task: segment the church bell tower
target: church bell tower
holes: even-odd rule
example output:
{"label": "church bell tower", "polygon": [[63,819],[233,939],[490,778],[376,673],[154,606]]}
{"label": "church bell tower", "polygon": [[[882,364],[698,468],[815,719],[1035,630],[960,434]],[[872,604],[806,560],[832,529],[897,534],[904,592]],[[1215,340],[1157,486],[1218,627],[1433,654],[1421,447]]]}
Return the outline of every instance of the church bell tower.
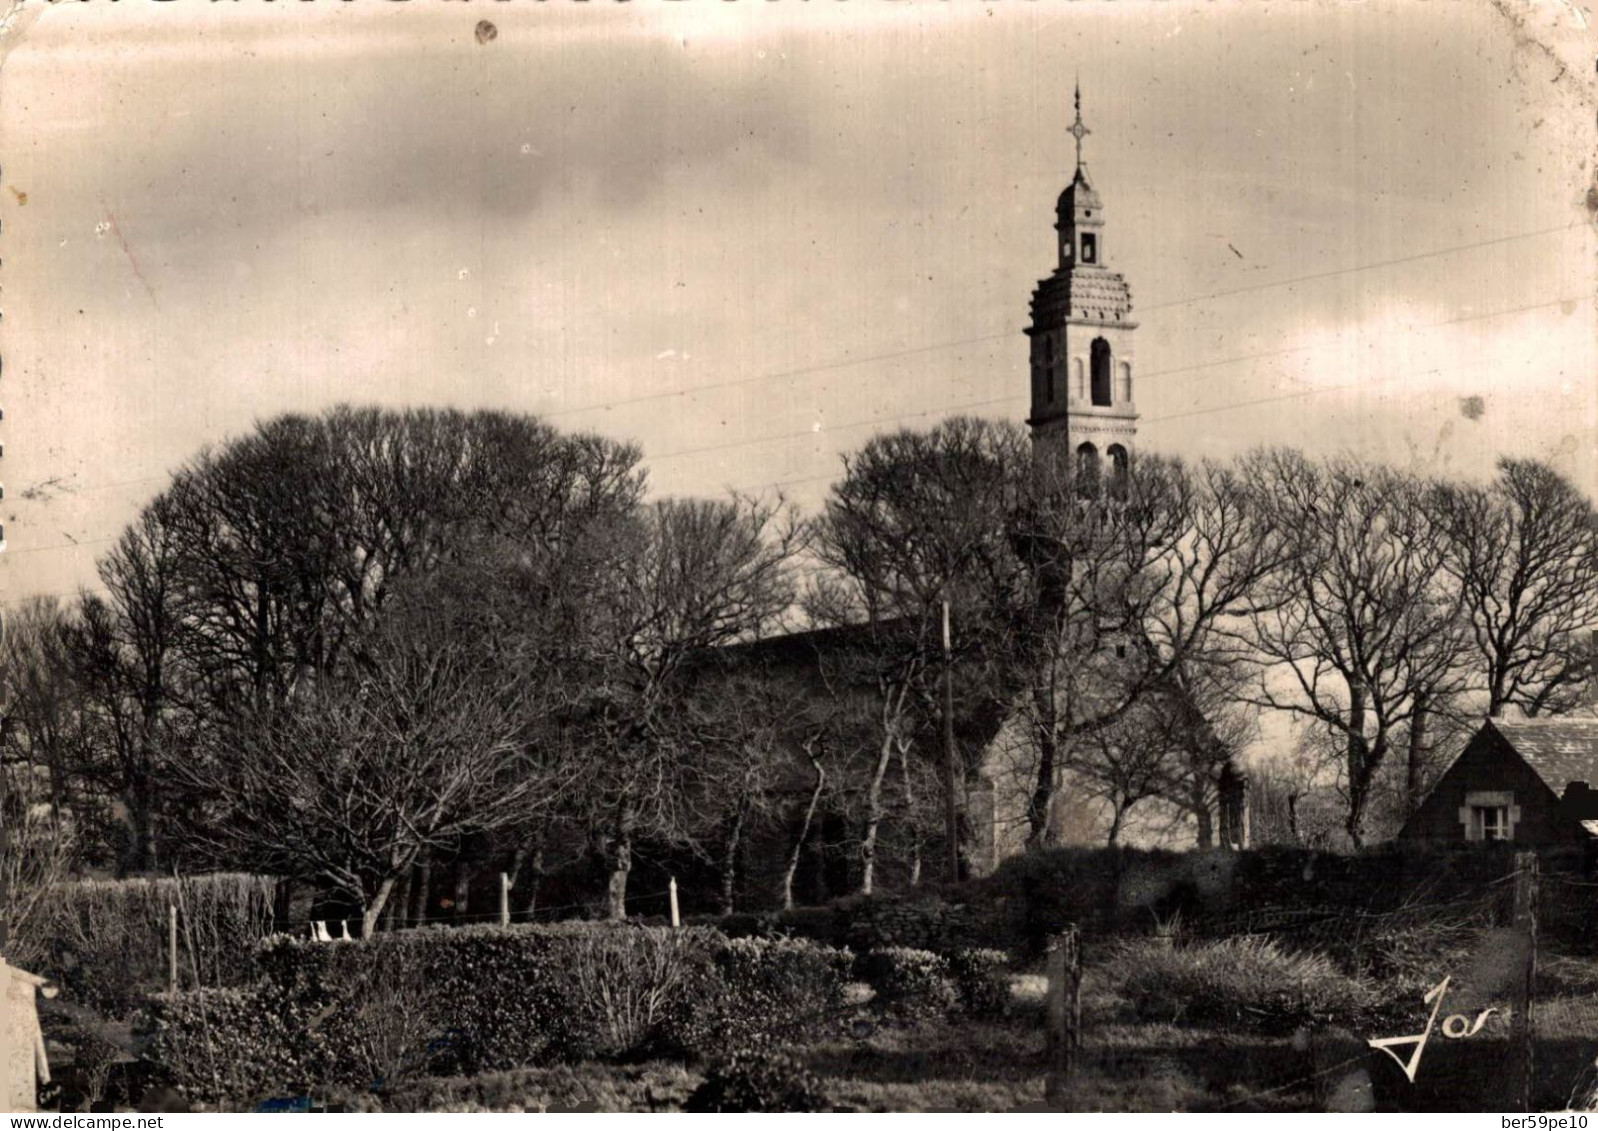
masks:
{"label": "church bell tower", "polygon": [[1075,119],[1069,131],[1076,141],[1076,169],[1071,182],[1058,198],[1055,222],[1057,267],[1033,292],[1029,335],[1031,352],[1031,427],[1035,449],[1042,455],[1071,458],[1079,478],[1124,476],[1129,465],[1138,416],[1133,399],[1133,330],[1131,292],[1123,276],[1109,269],[1102,199],[1092,185],[1082,154],[1083,140],[1089,133],[1082,120],[1079,87],[1075,95]]}

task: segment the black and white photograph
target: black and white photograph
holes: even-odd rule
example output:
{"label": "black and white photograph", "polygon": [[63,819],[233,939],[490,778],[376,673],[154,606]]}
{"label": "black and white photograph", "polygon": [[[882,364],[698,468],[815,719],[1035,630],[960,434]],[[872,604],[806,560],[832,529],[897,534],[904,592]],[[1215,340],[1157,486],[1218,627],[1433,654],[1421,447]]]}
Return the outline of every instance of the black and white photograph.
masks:
{"label": "black and white photograph", "polygon": [[1598,13],[1578,0],[2,0],[0,23],[0,1111],[194,1119],[193,1113],[1504,1113],[1539,1131],[1581,1131],[1598,1096]]}

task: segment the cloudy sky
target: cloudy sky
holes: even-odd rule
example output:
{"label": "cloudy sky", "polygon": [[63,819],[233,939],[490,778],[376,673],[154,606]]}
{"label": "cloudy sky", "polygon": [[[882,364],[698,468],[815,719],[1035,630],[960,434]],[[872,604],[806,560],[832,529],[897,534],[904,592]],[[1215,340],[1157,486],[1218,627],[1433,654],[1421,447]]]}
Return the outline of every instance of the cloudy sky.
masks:
{"label": "cloudy sky", "polygon": [[1142,5],[794,0],[450,3],[87,2],[37,8],[0,69],[4,315],[4,519],[0,601],[92,583],[95,557],[183,459],[269,415],[344,401],[506,407],[642,442],[661,494],[775,486],[814,506],[846,452],[878,429],[959,412],[1024,416],[1027,297],[1053,263],[1052,203],[1071,173],[1070,88],[1081,76],[1089,163],[1106,204],[1105,259],[1130,279],[1138,313],[1140,445],[1200,457],[1273,441],[1479,475],[1500,451],[1549,457],[1595,486],[1594,236],[1588,213],[1594,100],[1589,13],[1567,3]]}

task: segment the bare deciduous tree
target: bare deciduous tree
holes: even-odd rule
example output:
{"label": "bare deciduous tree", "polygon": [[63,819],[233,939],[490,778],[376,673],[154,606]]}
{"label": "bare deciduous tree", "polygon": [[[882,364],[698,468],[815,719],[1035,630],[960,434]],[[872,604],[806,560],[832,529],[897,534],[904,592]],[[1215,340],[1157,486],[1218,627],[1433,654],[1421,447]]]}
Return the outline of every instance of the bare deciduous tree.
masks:
{"label": "bare deciduous tree", "polygon": [[641,836],[682,844],[689,836],[693,817],[688,807],[697,766],[677,724],[682,695],[696,666],[710,650],[770,632],[780,624],[794,602],[793,560],[802,543],[803,531],[784,506],[736,496],[724,501],[665,500],[604,532],[584,586],[568,585],[565,599],[575,601],[568,641],[572,684],[571,716],[592,753],[583,807],[602,832],[609,873],[607,908],[610,918],[623,919],[634,845]]}
{"label": "bare deciduous tree", "polygon": [[1430,500],[1448,540],[1442,563],[1461,590],[1469,618],[1475,677],[1485,689],[1487,715],[1496,717],[1512,705],[1531,715],[1566,712],[1581,701],[1594,677],[1590,635],[1598,620],[1598,519],[1589,500],[1559,472],[1539,461],[1505,458],[1499,461],[1497,478],[1489,485],[1446,483],[1435,486]]}
{"label": "bare deciduous tree", "polygon": [[7,852],[0,859],[0,889],[9,893],[0,914],[4,916],[7,961],[19,967],[35,967],[49,952],[57,926],[50,888],[68,880],[78,860],[78,838],[72,816],[56,813],[27,766],[7,767],[0,763],[0,772],[8,773],[10,780],[0,818],[9,828]]}
{"label": "bare deciduous tree", "polygon": [[[844,460],[845,469],[816,523],[816,555],[830,572],[811,591],[811,614],[820,624],[867,627],[854,635],[853,667],[874,669],[864,683],[861,669],[842,679],[855,693],[867,682],[876,686],[878,726],[861,842],[863,891],[873,884],[876,838],[886,812],[885,785],[892,762],[898,758],[906,783],[913,781],[912,760],[939,765],[947,827],[952,816],[958,849],[966,769],[953,736],[958,708],[948,687],[982,669],[972,662],[1005,649],[1005,621],[1020,572],[1004,520],[1023,496],[1031,459],[1027,439],[1017,427],[957,416],[923,432],[904,430],[876,437]],[[917,709],[939,719],[939,737],[913,759]],[[942,622],[946,603],[955,626],[945,655]]]}
{"label": "bare deciduous tree", "polygon": [[[824,783],[817,745],[823,734],[825,709],[804,673],[784,668],[778,659],[753,646],[716,649],[697,665],[672,725],[694,765],[690,781],[688,843],[696,854],[711,861],[719,874],[719,912],[730,915],[735,909],[740,857],[753,826],[786,816],[786,794],[799,771],[798,758],[805,758]],[[810,805],[798,838],[801,847],[819,800],[819,789],[810,793]],[[791,892],[791,875],[785,886]]]}
{"label": "bare deciduous tree", "polygon": [[1463,594],[1445,569],[1449,541],[1427,505],[1427,485],[1388,468],[1339,459],[1320,465],[1293,451],[1258,452],[1246,465],[1271,510],[1274,525],[1289,536],[1291,551],[1269,580],[1267,608],[1252,618],[1252,643],[1266,663],[1252,699],[1257,704],[1321,723],[1346,742],[1347,834],[1356,848],[1364,843],[1366,814],[1374,785],[1401,730],[1413,722],[1417,707],[1454,695],[1464,684],[1461,663],[1464,646]]}
{"label": "bare deciduous tree", "polygon": [[1065,762],[1081,797],[1103,800],[1110,808],[1110,821],[1106,836],[1109,846],[1118,844],[1128,815],[1140,802],[1169,794],[1174,773],[1173,760],[1180,750],[1154,711],[1140,710],[1125,714],[1114,724],[1077,736],[1067,748]]}
{"label": "bare deciduous tree", "polygon": [[81,690],[74,676],[70,647],[70,614],[53,598],[33,598],[6,615],[4,635],[0,637],[0,703],[5,703],[13,726],[12,747],[0,755],[43,771],[48,783],[48,802],[54,814],[60,815],[71,803],[83,748]]}
{"label": "bare deciduous tree", "polygon": [[568,772],[554,744],[543,741],[526,714],[530,688],[512,672],[486,662],[477,648],[435,625],[411,621],[387,628],[372,648],[373,664],[358,674],[305,687],[286,703],[236,721],[205,756],[182,764],[176,772],[198,810],[188,825],[189,843],[214,860],[320,879],[359,903],[365,933],[371,934],[397,882],[426,850],[456,846],[463,837],[523,822],[555,802]]}
{"label": "bare deciduous tree", "polygon": [[1284,545],[1243,478],[1233,468],[1207,463],[1194,466],[1145,454],[1109,492],[1058,462],[1041,463],[1031,480],[1032,492],[1011,526],[1030,582],[1014,629],[1022,695],[1017,698],[1033,740],[1020,747],[1033,786],[1028,806],[1028,844],[1048,843],[1067,752],[1081,737],[1115,725],[1150,696],[1189,701],[1185,713],[1196,736],[1201,719],[1199,686],[1245,662],[1237,627],[1261,604],[1261,583],[1280,566]]}

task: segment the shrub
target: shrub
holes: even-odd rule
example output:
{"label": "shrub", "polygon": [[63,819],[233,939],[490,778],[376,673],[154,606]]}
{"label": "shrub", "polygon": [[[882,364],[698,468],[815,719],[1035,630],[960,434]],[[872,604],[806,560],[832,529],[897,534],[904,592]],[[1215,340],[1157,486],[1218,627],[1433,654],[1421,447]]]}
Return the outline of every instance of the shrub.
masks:
{"label": "shrub", "polygon": [[736,912],[730,914],[715,916],[692,917],[687,921],[692,924],[701,924],[713,927],[731,938],[762,937],[773,933],[775,926],[775,917],[770,913],[746,912]]}
{"label": "shrub", "polygon": [[902,947],[886,947],[869,952],[859,965],[859,973],[875,992],[874,1004],[881,1010],[912,1018],[944,1017],[959,1005],[959,997],[947,960],[929,951]]}
{"label": "shrub", "polygon": [[952,952],[947,959],[949,971],[957,991],[961,1007],[970,1016],[988,1018],[1004,1016],[1010,1009],[1011,993],[1008,955],[1002,951],[991,949],[963,949]]}
{"label": "shrub", "polygon": [[364,1000],[369,992],[418,980],[432,987],[432,1040],[446,1044],[467,1072],[535,1063],[635,1056],[663,1040],[671,1002],[714,1000],[712,955],[724,937],[703,929],[673,930],[601,923],[570,923],[527,928],[479,927],[396,932],[354,944],[325,944],[296,939],[275,939],[262,950],[261,964],[270,982],[311,1009]]}
{"label": "shrub", "polygon": [[848,951],[829,948],[802,938],[731,939],[715,954],[724,992],[716,1044],[733,1049],[751,1041],[776,1039],[795,1040],[824,1030],[837,1022],[845,1007],[845,990],[854,956]]}
{"label": "shrub", "polygon": [[1391,998],[1408,998],[1412,990],[1424,994],[1437,980],[1437,971],[1457,968],[1471,956],[1482,926],[1467,915],[1450,915],[1446,909],[1429,919],[1382,918],[1369,925],[1358,923],[1317,939],[1318,947],[1327,951],[1343,971],[1355,977],[1386,983]]}
{"label": "shrub", "polygon": [[1015,935],[1004,944],[1034,955],[1042,954],[1062,923],[1077,923],[1089,934],[1122,932],[1140,927],[1156,904],[1166,915],[1178,908],[1186,897],[1177,891],[1193,863],[1185,854],[1162,850],[1111,849],[1067,846],[1032,851],[1006,859],[984,884],[992,894],[1012,900],[1020,906]]}
{"label": "shrub", "polygon": [[[522,927],[437,928],[390,933],[355,942],[319,943],[285,937],[272,939],[260,949],[261,986],[234,999],[178,994],[155,1013],[156,1054],[194,1095],[237,1101],[299,1083],[390,1090],[411,1075],[456,1071],[469,1075],[523,1066],[598,1059],[631,1060],[657,1055],[697,1057],[807,1032],[840,1012],[850,956],[806,941],[777,938],[730,940],[716,931],[586,923]],[[204,1047],[207,1024],[248,1015],[261,1013],[262,1049]],[[212,1061],[248,1060],[255,1054],[269,1067],[256,1079],[246,1069],[212,1072]]]}
{"label": "shrub", "polygon": [[691,1094],[686,1105],[689,1112],[818,1112],[826,1110],[825,1098],[818,1079],[790,1056],[769,1052],[737,1053],[710,1069],[703,1084]]}
{"label": "shrub", "polygon": [[250,989],[213,989],[152,996],[146,1006],[147,1059],[156,1063],[164,1076],[191,1100],[212,1106],[303,1089],[316,1077],[317,1043],[308,1018],[264,988]]}
{"label": "shrub", "polygon": [[622,1058],[663,1045],[666,1051],[680,1051],[681,1039],[670,1031],[668,1019],[688,1012],[673,1005],[713,1001],[719,996],[712,959],[713,952],[725,943],[722,935],[703,929],[621,929],[602,927],[577,930],[566,937],[559,969],[549,971],[556,980],[551,988],[562,1005],[557,1016],[560,1051],[565,1059]]}
{"label": "shrub", "polygon": [[251,959],[256,945],[272,930],[273,877],[221,873],[185,878],[86,881],[57,885],[49,921],[40,925],[49,933],[37,972],[61,983],[66,998],[110,1017],[125,1018],[136,1011],[144,993],[166,984],[169,907],[180,907],[180,977],[186,985],[224,986],[245,983],[253,974]]}
{"label": "shrub", "polygon": [[1305,1025],[1349,1017],[1364,1007],[1369,997],[1359,983],[1338,972],[1326,955],[1286,950],[1264,937],[1242,937],[1180,948],[1142,942],[1122,945],[1111,955],[1108,965],[1113,982],[1144,1018],[1165,1021],[1189,1021],[1204,1024],[1238,1024],[1260,1030],[1288,1031]]}

